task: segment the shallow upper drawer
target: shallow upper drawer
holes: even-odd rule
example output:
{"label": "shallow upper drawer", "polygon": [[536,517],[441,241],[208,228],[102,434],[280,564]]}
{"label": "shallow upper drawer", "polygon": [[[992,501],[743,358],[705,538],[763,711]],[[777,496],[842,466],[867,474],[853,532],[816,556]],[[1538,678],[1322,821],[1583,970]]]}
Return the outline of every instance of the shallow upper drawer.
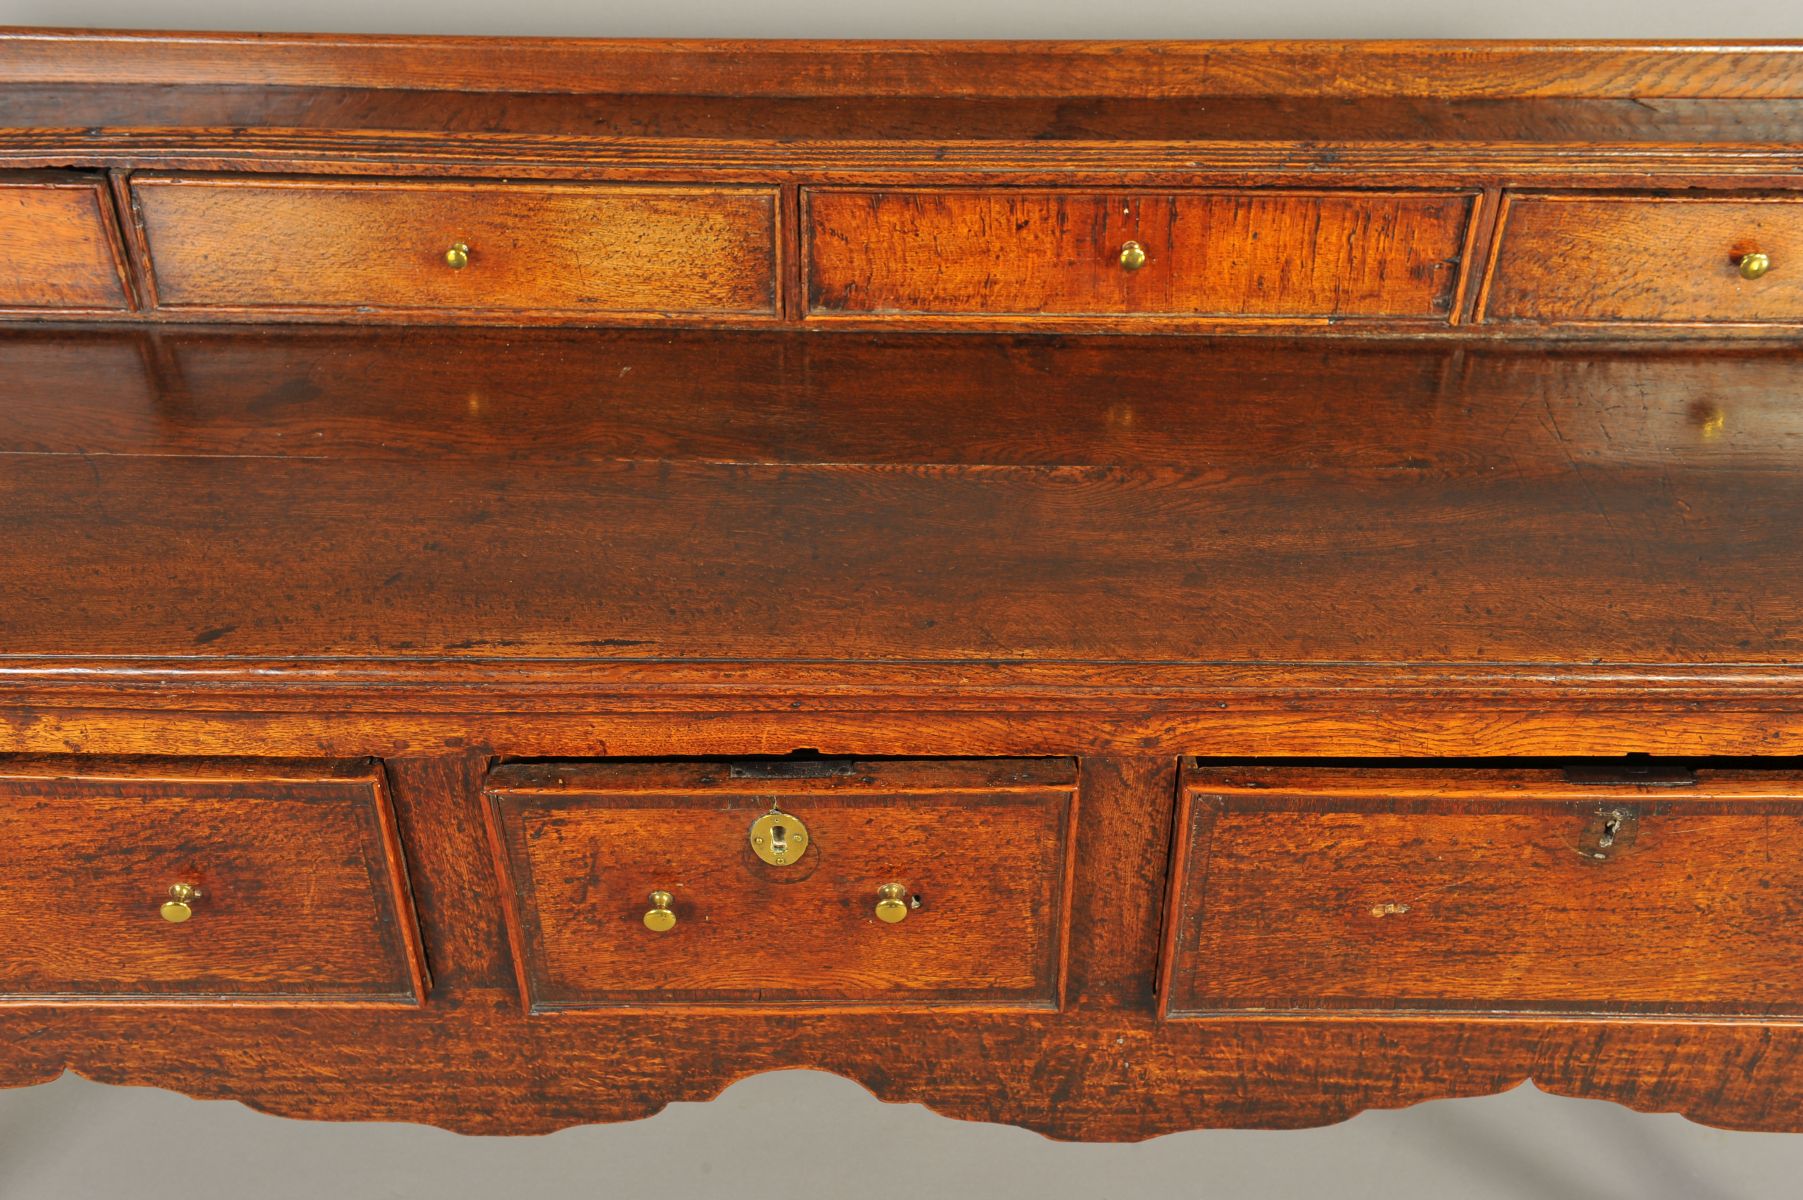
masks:
{"label": "shallow upper drawer", "polygon": [[0,178],[0,310],[117,310],[129,307],[104,182],[90,177],[31,174]]}
{"label": "shallow upper drawer", "polygon": [[925,314],[1011,316],[1065,315],[1198,317],[1447,319],[1456,290],[1473,198],[1469,194],[1256,192],[1114,193],[1029,191],[879,191],[814,189],[805,194],[808,307],[812,315]]}
{"label": "shallow upper drawer", "polygon": [[562,315],[773,314],[775,310],[775,198],[770,190],[663,187],[138,177],[132,182],[136,207],[146,233],[158,303],[167,308],[481,311]]}
{"label": "shallow upper drawer", "polygon": [[1803,198],[1681,198],[1657,196],[1529,195],[1509,196],[1504,205],[1500,248],[1484,306],[1486,320],[1523,322],[1803,322]]}
{"label": "shallow upper drawer", "polygon": [[1186,772],[1165,997],[1171,1017],[1234,1011],[1324,1010],[1803,1016],[1803,878],[1803,774],[1741,771],[1589,777],[1557,771],[1240,767],[1206,767]]}
{"label": "shallow upper drawer", "polygon": [[0,844],[6,847],[6,880],[0,894],[0,1001],[56,999],[418,1004],[424,987],[419,945],[382,773],[373,764],[67,759],[0,760]]}
{"label": "shallow upper drawer", "polygon": [[487,784],[525,993],[537,1009],[654,1003],[856,1003],[1054,1007],[1060,996],[1075,768],[1068,759],[961,761],[517,764],[495,769]]}

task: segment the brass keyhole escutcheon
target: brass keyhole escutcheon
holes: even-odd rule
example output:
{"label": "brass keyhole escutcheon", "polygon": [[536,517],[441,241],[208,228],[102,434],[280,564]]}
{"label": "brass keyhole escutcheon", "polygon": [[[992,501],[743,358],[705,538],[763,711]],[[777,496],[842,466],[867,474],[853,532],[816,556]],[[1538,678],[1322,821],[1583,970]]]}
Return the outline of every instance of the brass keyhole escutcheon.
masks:
{"label": "brass keyhole escutcheon", "polygon": [[792,865],[801,858],[809,842],[809,835],[804,823],[794,816],[773,808],[752,822],[749,837],[753,851],[763,862],[776,866]]}
{"label": "brass keyhole escutcheon", "polygon": [[160,907],[160,914],[165,921],[176,924],[187,922],[193,915],[193,903],[201,897],[200,889],[188,883],[177,883],[168,888],[168,898]]}
{"label": "brass keyhole escutcheon", "polygon": [[1137,271],[1146,264],[1147,258],[1144,248],[1136,240],[1128,240],[1122,245],[1119,258],[1122,268],[1129,272]]}
{"label": "brass keyhole escutcheon", "polygon": [[650,893],[649,899],[652,907],[643,914],[643,921],[646,927],[655,932],[666,932],[674,928],[677,923],[677,916],[671,908],[673,897],[669,892],[660,889]]}

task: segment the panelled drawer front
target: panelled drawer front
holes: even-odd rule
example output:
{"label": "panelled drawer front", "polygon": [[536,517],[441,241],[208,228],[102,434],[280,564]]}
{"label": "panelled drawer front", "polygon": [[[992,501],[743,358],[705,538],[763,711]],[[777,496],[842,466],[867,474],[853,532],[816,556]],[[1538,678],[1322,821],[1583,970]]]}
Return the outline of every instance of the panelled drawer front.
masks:
{"label": "panelled drawer front", "polygon": [[[815,774],[762,776],[757,765],[671,764],[509,765],[491,774],[488,792],[524,989],[535,1010],[646,1003],[880,1004],[1050,1008],[1060,999],[1075,772],[1066,759],[805,764]],[[789,831],[804,830],[805,846],[784,866],[763,861],[750,843],[752,824],[775,807]],[[887,884],[906,910],[895,924],[877,918],[877,905]],[[674,926],[656,931],[646,923],[662,892]]]}
{"label": "panelled drawer front", "polygon": [[1707,773],[1689,786],[1619,786],[1573,782],[1554,771],[1479,772],[1247,767],[1191,770],[1187,775],[1164,990],[1167,1015],[1316,1010],[1803,1016],[1803,775]]}
{"label": "panelled drawer front", "polygon": [[366,182],[139,176],[133,180],[134,202],[148,242],[157,300],[164,308],[436,310],[631,315],[682,313],[775,315],[775,194],[770,189],[457,183],[410,181]]}
{"label": "panelled drawer front", "polygon": [[[1803,321],[1803,198],[1520,194],[1505,199],[1497,258],[1484,300],[1484,319],[1497,322],[1783,323]],[[1743,275],[1743,259],[1764,254],[1766,271],[1751,263]]]}
{"label": "panelled drawer front", "polygon": [[[47,999],[419,1004],[425,987],[419,945],[384,784],[378,768],[361,764],[37,761],[0,761],[0,844],[7,847],[7,880],[0,896],[0,1000],[32,1002]],[[175,887],[195,888],[179,924],[163,914]]]}
{"label": "panelled drawer front", "polygon": [[[939,314],[1029,317],[1043,315],[1288,318],[1393,318],[1446,321],[1453,307],[1474,199],[1470,194],[1269,191],[1221,192],[880,191],[812,189],[805,193],[806,277],[809,315]],[[1143,263],[1130,271],[1122,255],[1129,241],[1144,253]]]}
{"label": "panelled drawer front", "polygon": [[131,307],[122,276],[121,253],[115,241],[110,202],[104,181],[92,177],[36,175],[0,176],[0,287],[0,310],[119,310]]}

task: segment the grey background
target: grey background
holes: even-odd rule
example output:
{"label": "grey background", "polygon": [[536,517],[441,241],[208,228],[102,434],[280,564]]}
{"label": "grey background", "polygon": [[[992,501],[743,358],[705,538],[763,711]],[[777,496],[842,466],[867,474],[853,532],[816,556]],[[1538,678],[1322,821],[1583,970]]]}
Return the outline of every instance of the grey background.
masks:
{"label": "grey background", "polygon": [[1235,0],[935,0],[615,0],[241,0],[0,0],[0,23],[129,28],[587,36],[1108,38],[1303,37],[1622,38],[1803,38],[1803,17],[1795,0],[1525,0]]}
{"label": "grey background", "polygon": [[[709,1105],[679,1104],[642,1123],[573,1129],[543,1138],[468,1139],[424,1127],[298,1123],[150,1089],[104,1087],[75,1078],[0,1095],[0,1200],[195,1200],[204,1196],[270,1200],[561,1197],[876,1197],[894,1200],[1142,1197],[1337,1197],[1345,1200],[1548,1197],[1560,1200],[1733,1200],[1797,1195],[1803,1174],[1803,1137],[1722,1132],[1596,1102],[1549,1097],[1526,1085],[1506,1094],[1365,1114],[1334,1128],[1298,1132],[1198,1131],[1131,1146],[1065,1146],[1019,1130],[949,1121],[916,1106],[882,1106],[854,1083],[814,1072],[787,1072],[746,1079]],[[1470,37],[1803,38],[1798,0],[1516,0],[1478,5],[1449,0],[1264,0],[1223,5],[1164,0],[943,0],[855,5],[839,0],[649,0],[613,5],[566,0],[308,0],[0,0],[0,24],[148,28],[626,36],[1041,37]]]}

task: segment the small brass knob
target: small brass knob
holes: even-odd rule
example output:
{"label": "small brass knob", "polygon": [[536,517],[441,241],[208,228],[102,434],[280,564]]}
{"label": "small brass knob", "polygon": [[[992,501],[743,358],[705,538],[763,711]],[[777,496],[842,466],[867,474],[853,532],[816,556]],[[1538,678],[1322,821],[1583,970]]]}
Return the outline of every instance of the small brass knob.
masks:
{"label": "small brass knob", "polygon": [[459,242],[452,245],[444,254],[444,260],[452,270],[463,270],[469,264],[470,247],[465,243]]}
{"label": "small brass knob", "polygon": [[913,906],[910,902],[907,888],[898,883],[887,883],[878,888],[878,897],[875,907],[875,915],[883,922],[893,924],[903,921]]}
{"label": "small brass knob", "polygon": [[193,916],[193,902],[200,898],[201,891],[193,885],[185,883],[178,883],[171,886],[168,891],[169,898],[160,906],[160,914],[165,921],[178,924],[188,921]]}
{"label": "small brass knob", "polygon": [[1737,263],[1740,276],[1753,281],[1763,276],[1770,269],[1771,261],[1767,253],[1755,251],[1741,256]]}
{"label": "small brass knob", "polygon": [[652,906],[643,916],[643,922],[647,928],[656,932],[666,932],[674,928],[677,922],[677,917],[670,907],[674,898],[668,891],[656,890],[651,893],[649,898]]}
{"label": "small brass knob", "polygon": [[1120,262],[1123,269],[1130,272],[1136,271],[1145,265],[1147,258],[1145,250],[1137,241],[1129,240],[1122,245],[1120,252]]}

